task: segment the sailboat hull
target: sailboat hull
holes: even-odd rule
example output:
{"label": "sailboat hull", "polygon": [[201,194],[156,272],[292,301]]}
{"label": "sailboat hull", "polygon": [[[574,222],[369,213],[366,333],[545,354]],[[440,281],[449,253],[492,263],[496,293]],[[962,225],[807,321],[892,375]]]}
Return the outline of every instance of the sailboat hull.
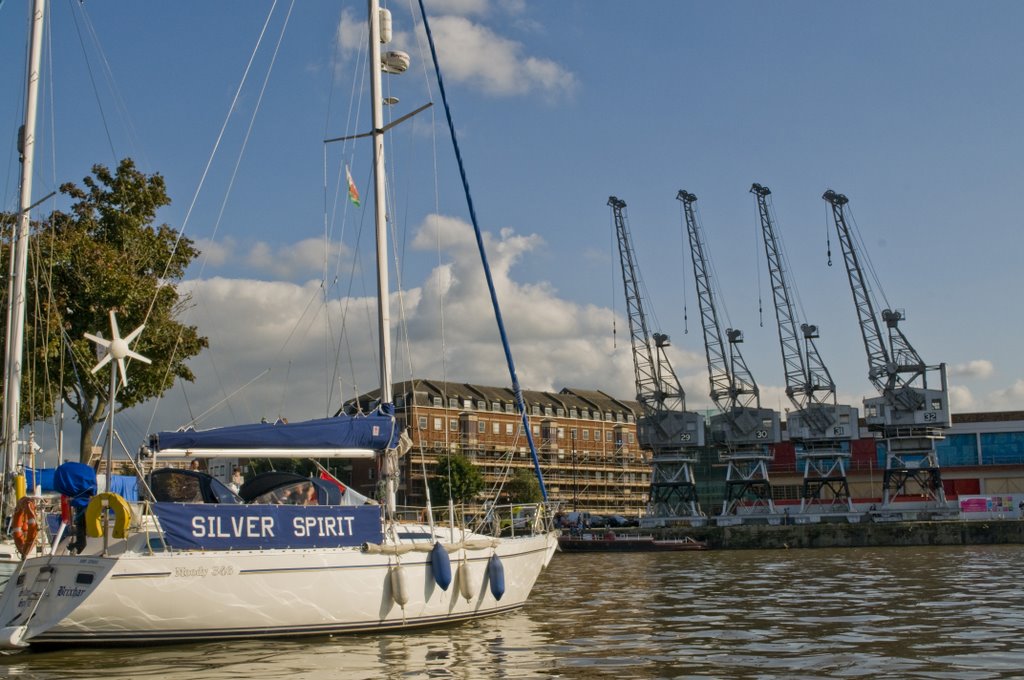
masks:
{"label": "sailboat hull", "polygon": [[[371,554],[356,548],[211,552],[124,553],[113,556],[53,556],[28,559],[12,579],[0,600],[0,647],[94,643],[137,643],[350,633],[440,625],[489,616],[521,607],[558,546],[555,532],[500,540],[497,546],[480,549],[461,548],[451,553],[451,562],[468,565],[457,573],[469,579],[468,589],[458,582],[443,591],[433,577],[430,552],[414,551],[399,555]],[[498,601],[488,583],[488,559],[497,554],[504,568],[504,592]],[[392,572],[397,569],[404,581],[403,598],[394,594]]]}

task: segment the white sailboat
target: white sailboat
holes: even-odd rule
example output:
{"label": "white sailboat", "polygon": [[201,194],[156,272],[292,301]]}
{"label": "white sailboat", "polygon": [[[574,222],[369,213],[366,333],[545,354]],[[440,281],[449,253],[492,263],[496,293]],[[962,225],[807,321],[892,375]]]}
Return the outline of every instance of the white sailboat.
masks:
{"label": "white sailboat", "polygon": [[395,504],[400,437],[391,403],[391,384],[381,82],[381,20],[389,31],[390,15],[368,0],[376,208],[381,407],[371,414],[287,424],[255,424],[201,431],[159,433],[149,445],[154,461],[166,457],[379,457],[388,485],[384,504],[345,505],[329,484],[305,480],[311,495],[305,501],[276,504],[286,483],[245,484],[239,496],[211,477],[190,471],[156,470],[149,478],[154,500],[150,512],[138,516],[117,496],[106,492],[93,498],[84,517],[89,536],[78,553],[59,546],[48,554],[24,559],[0,599],[0,647],[17,649],[32,645],[117,644],[327,634],[401,629],[450,623],[498,614],[521,607],[556,550],[558,533],[550,525],[551,512],[538,511],[534,522],[509,536],[499,535],[500,522],[492,522],[490,531],[434,521],[428,507],[417,521],[402,521]]}

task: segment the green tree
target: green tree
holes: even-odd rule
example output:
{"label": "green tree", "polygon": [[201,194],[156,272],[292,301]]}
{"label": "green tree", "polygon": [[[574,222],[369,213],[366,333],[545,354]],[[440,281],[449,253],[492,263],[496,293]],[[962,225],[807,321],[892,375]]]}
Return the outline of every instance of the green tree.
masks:
{"label": "green tree", "polygon": [[[170,203],[162,176],[140,173],[131,159],[123,159],[114,172],[102,165],[95,165],[80,186],[66,182],[59,190],[73,201],[69,212],[54,211],[43,221],[35,224],[30,242],[30,283],[27,298],[25,393],[33,407],[27,418],[47,417],[59,397],[68,404],[81,426],[80,460],[86,461],[91,451],[94,426],[104,417],[108,406],[109,374],[104,370],[93,376],[90,371],[96,360],[95,347],[83,337],[85,332],[110,334],[109,311],[116,310],[122,335],[144,323],[147,327],[132,348],[154,361],[151,365],[132,362],[127,386],[118,388],[116,409],[120,411],[167,392],[176,379],[195,380],[185,361],[209,345],[196,327],[184,325],[176,320],[188,302],[176,289],[190,262],[199,254],[192,241],[165,224],[154,226],[157,211]],[[3,266],[6,271],[9,248],[5,245]],[[14,216],[3,215],[4,223]]]}
{"label": "green tree", "polygon": [[532,470],[522,469],[517,469],[510,480],[505,485],[505,489],[509,497],[509,503],[537,503],[542,502],[543,498],[538,480]]}
{"label": "green tree", "polygon": [[472,462],[462,455],[455,454],[442,458],[436,465],[434,473],[429,482],[432,500],[436,503],[445,502],[450,498],[456,503],[468,503],[473,501],[478,493],[484,488],[484,480],[480,471]]}

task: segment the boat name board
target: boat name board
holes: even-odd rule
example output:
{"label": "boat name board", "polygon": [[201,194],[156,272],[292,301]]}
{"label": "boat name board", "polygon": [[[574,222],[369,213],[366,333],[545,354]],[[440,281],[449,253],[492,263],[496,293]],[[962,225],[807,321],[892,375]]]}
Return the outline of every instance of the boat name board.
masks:
{"label": "boat name board", "polygon": [[380,543],[383,538],[380,506],[304,506],[282,505],[236,505],[157,503],[153,506],[168,545],[177,549],[225,550],[234,549],[291,549],[359,546],[364,543]]}

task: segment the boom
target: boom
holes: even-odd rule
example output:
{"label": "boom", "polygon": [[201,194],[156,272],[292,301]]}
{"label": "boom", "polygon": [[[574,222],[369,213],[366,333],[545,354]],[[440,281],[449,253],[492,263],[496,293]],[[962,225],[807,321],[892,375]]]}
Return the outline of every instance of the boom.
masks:
{"label": "boom", "polygon": [[851,449],[850,440],[858,434],[858,410],[850,406],[837,404],[835,384],[816,347],[817,327],[806,323],[800,324],[801,335],[797,335],[797,322],[789,286],[786,279],[783,254],[775,229],[769,204],[770,188],[754,183],[750,190],[756,197],[772,288],[786,383],[786,393],[794,408],[787,416],[787,432],[794,445],[798,462],[803,464],[804,477],[801,500],[801,512],[807,512],[817,507],[845,505],[847,513],[853,510],[846,471]]}
{"label": "boom", "polygon": [[711,388],[710,395],[721,413],[711,418],[711,434],[719,449],[720,459],[728,463],[725,498],[722,515],[734,512],[742,501],[752,497],[754,507],[762,506],[774,513],[771,488],[766,465],[774,457],[769,445],[780,441],[779,414],[774,410],[761,408],[758,387],[744,360],[739,345],[744,340],[740,329],[725,329],[730,349],[726,355],[714,300],[708,257],[693,205],[698,198],[693,194],[681,189],[676,197],[682,204],[693,264],[696,288],[698,293]]}
{"label": "boom", "polygon": [[[887,308],[880,313],[888,332],[887,337],[882,334],[874,309],[871,293],[862,269],[846,217],[848,198],[829,189],[822,196],[829,203],[840,241],[868,360],[868,377],[882,396],[865,400],[866,422],[873,431],[880,433],[886,452],[887,462],[884,480],[884,502],[887,506],[892,497],[906,493],[906,481],[915,480],[922,492],[944,505],[945,499],[934,442],[943,438],[942,431],[951,425],[945,364],[927,366],[899,327],[904,312]],[[937,374],[940,387],[928,386],[928,373]]]}
{"label": "boom", "polygon": [[643,414],[638,421],[638,435],[640,446],[652,452],[652,477],[649,515],[659,518],[697,517],[701,516],[692,467],[704,442],[704,418],[700,414],[686,411],[685,394],[665,351],[671,345],[666,334],[649,332],[641,293],[638,269],[624,212],[626,203],[612,195],[607,203],[612,209],[618,243],[629,325],[637,395]]}

